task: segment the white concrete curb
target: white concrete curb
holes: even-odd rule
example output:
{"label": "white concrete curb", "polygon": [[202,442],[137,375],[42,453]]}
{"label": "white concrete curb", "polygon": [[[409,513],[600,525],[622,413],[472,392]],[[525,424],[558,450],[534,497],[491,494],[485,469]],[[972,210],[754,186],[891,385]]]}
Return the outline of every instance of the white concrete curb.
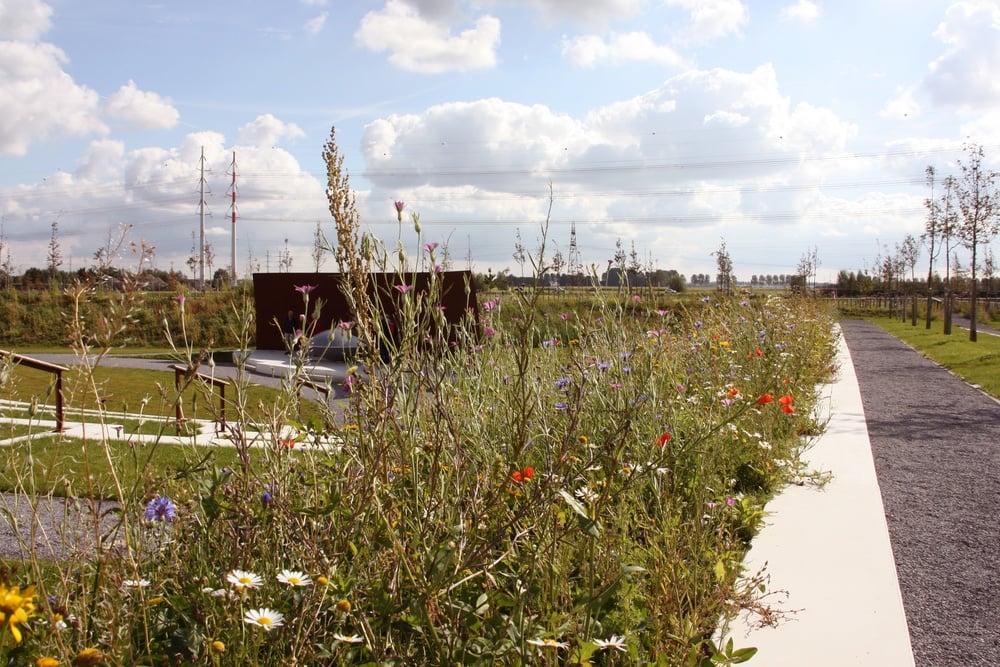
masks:
{"label": "white concrete curb", "polygon": [[803,458],[810,469],[832,472],[833,478],[824,488],[791,486],[769,503],[765,529],[754,539],[745,564],[752,573],[764,566],[771,577],[770,590],[786,590],[788,597],[780,606],[795,612],[775,628],[750,629],[745,618],[737,619],[729,630],[737,647],[755,646],[759,649],[751,664],[773,667],[913,666],[914,660],[858,384],[849,350],[841,336],[837,357],[839,380],[824,388],[830,418],[825,432]]}

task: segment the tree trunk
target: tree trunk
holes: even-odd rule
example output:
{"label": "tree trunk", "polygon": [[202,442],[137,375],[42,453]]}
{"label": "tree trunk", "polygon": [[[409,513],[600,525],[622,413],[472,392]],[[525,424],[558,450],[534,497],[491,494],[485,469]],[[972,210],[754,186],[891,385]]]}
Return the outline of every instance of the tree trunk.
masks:
{"label": "tree trunk", "polygon": [[951,335],[952,331],[952,311],[953,305],[951,293],[946,293],[944,298],[944,302],[943,306],[944,310],[943,316],[944,324],[943,334],[947,335]]}

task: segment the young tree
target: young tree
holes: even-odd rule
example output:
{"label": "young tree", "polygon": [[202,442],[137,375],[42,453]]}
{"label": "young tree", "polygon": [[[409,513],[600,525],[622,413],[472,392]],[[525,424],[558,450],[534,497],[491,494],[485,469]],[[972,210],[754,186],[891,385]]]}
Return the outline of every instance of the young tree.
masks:
{"label": "young tree", "polygon": [[51,223],[51,235],[47,253],[47,265],[50,276],[50,279],[54,280],[63,262],[61,247],[58,238],[58,223],[55,221]]}
{"label": "young tree", "polygon": [[[919,258],[920,250],[920,242],[911,234],[907,234],[902,243],[897,246],[897,254],[901,263],[901,270],[904,271],[908,268],[910,273],[910,286],[905,292],[912,292],[915,281],[915,267]],[[916,327],[916,298],[914,295],[911,307],[911,324]]]}
{"label": "young tree", "polygon": [[315,272],[319,273],[325,260],[327,245],[319,221],[317,221],[314,232],[313,245],[311,256],[313,260]]}
{"label": "young tree", "polygon": [[928,245],[929,262],[926,287],[927,291],[926,300],[925,327],[928,331],[931,327],[933,293],[932,286],[934,263],[940,251],[939,239],[941,238],[943,223],[941,217],[941,205],[934,197],[934,189],[936,172],[933,166],[928,166],[925,170],[926,181],[930,189],[930,196],[923,202],[928,210],[928,216],[922,238]]}
{"label": "young tree", "polygon": [[961,242],[971,253],[970,335],[970,341],[977,342],[977,304],[978,286],[976,273],[977,269],[977,252],[980,246],[988,245],[998,231],[998,215],[1000,215],[1000,204],[995,183],[998,173],[986,169],[983,164],[984,152],[982,146],[975,144],[966,144],[967,159],[959,161],[961,176],[957,193],[957,198],[962,220],[956,233]]}
{"label": "young tree", "polygon": [[725,241],[723,238],[718,249],[711,254],[716,258],[717,266],[717,274],[716,281],[718,290],[728,293],[732,293],[735,286],[735,278],[733,274],[733,266],[731,258],[727,250]]}
{"label": "young tree", "polygon": [[941,241],[945,255],[946,267],[944,285],[944,319],[943,332],[946,336],[951,334],[953,299],[951,263],[953,244],[957,232],[958,222],[958,209],[955,203],[955,196],[958,180],[953,176],[949,175],[943,181],[944,190],[940,199],[940,210],[941,214],[940,227]]}

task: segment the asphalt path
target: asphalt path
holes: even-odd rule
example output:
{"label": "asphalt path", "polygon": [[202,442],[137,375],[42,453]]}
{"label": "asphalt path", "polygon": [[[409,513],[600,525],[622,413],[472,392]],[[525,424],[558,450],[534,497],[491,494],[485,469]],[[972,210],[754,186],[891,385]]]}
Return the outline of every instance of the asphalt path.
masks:
{"label": "asphalt path", "polygon": [[915,659],[917,667],[967,667],[1000,665],[1000,518],[1000,403],[929,360],[871,322],[847,319],[840,323],[857,375]]}

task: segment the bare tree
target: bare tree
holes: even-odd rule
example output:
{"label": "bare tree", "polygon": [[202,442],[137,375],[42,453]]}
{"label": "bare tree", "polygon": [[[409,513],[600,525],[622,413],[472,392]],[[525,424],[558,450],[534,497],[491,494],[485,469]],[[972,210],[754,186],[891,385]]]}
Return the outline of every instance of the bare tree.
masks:
{"label": "bare tree", "polygon": [[955,203],[955,197],[958,181],[954,176],[949,175],[943,181],[944,190],[940,199],[940,227],[941,241],[944,247],[946,267],[944,282],[945,289],[944,304],[944,318],[943,333],[947,335],[951,334],[953,299],[951,262],[953,245],[957,232],[958,222],[958,209]]}
{"label": "bare tree", "polygon": [[288,242],[288,238],[284,238],[284,248],[279,257],[279,272],[290,272],[293,261]]}
{"label": "bare tree", "polygon": [[966,145],[967,159],[959,161],[961,176],[957,193],[957,198],[962,220],[957,230],[960,241],[971,253],[970,273],[972,287],[970,297],[970,341],[975,342],[977,338],[977,298],[978,294],[977,269],[977,252],[980,246],[987,245],[998,232],[998,214],[1000,214],[1000,204],[995,184],[997,173],[984,167],[982,163],[984,152],[981,146],[971,143]]}
{"label": "bare tree", "polygon": [[311,255],[314,264],[315,272],[319,273],[325,260],[327,244],[321,228],[321,224],[317,220],[314,232],[313,245]]}

